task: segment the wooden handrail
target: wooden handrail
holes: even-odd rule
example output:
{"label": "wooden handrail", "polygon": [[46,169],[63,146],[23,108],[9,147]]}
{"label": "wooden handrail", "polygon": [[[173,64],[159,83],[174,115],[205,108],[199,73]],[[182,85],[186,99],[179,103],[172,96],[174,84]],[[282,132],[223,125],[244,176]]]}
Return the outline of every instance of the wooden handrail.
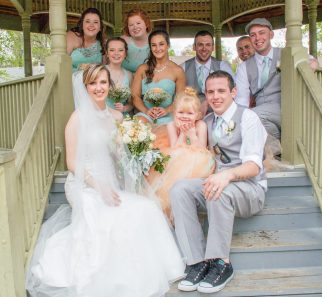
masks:
{"label": "wooden handrail", "polygon": [[45,77],[39,90],[25,122],[20,132],[17,140],[15,145],[13,149],[17,155],[16,162],[17,174],[19,174],[24,160],[37,127],[43,112],[48,101],[49,95],[51,94],[52,88],[57,79],[57,73],[48,73]]}
{"label": "wooden handrail", "polygon": [[301,75],[301,76],[309,90],[311,95],[317,106],[319,110],[320,114],[322,114],[322,100],[321,96],[322,92],[322,87],[313,72],[308,65],[307,61],[302,61],[304,62],[299,63],[297,67],[298,70]]}

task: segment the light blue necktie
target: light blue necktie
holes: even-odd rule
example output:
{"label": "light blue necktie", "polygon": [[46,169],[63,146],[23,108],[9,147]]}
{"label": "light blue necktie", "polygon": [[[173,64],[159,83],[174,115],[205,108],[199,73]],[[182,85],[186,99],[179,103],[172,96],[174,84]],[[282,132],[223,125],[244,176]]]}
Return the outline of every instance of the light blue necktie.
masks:
{"label": "light blue necktie", "polygon": [[215,128],[214,129],[212,133],[213,141],[214,139],[214,144],[217,144],[222,135],[222,125],[223,121],[224,121],[222,117],[217,117],[216,122]]}
{"label": "light blue necktie", "polygon": [[198,74],[197,79],[198,77],[198,84],[200,89],[204,94],[205,85],[204,87],[205,79],[205,75],[204,73],[205,67],[206,66],[203,65],[199,66],[198,70]]}
{"label": "light blue necktie", "polygon": [[260,87],[263,87],[267,80],[268,80],[269,72],[269,59],[270,61],[269,57],[265,56],[263,60],[263,66],[260,78]]}

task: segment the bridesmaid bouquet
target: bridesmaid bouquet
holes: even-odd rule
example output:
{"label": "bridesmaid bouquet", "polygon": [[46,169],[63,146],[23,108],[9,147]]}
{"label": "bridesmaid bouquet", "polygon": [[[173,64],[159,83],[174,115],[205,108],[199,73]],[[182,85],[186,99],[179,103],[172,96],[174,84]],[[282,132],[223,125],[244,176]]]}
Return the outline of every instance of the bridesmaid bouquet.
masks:
{"label": "bridesmaid bouquet", "polygon": [[146,101],[151,103],[155,107],[159,107],[163,101],[164,101],[170,97],[169,93],[160,88],[152,88],[145,93],[143,99]]}
{"label": "bridesmaid bouquet", "polygon": [[110,89],[109,88],[108,97],[115,103],[125,102],[130,99],[131,95],[131,92],[129,88],[125,87],[114,87]]}
{"label": "bridesmaid bouquet", "polygon": [[161,153],[159,149],[153,149],[152,143],[156,138],[155,134],[152,133],[150,126],[146,124],[141,121],[136,117],[131,118],[127,116],[118,126],[119,132],[121,137],[123,141],[127,146],[132,156],[132,159],[140,164],[142,171],[147,176],[151,167],[156,171],[162,173],[164,170],[166,162],[169,160],[170,156],[167,156]]}

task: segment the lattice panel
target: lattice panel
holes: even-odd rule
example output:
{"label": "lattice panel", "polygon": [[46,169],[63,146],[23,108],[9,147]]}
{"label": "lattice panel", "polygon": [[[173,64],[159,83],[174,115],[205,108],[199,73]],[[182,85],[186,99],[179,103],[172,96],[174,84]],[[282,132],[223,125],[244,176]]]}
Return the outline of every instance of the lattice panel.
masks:
{"label": "lattice panel", "polygon": [[212,18],[211,11],[211,0],[200,0],[196,1],[180,0],[173,1],[165,0],[161,0],[159,1],[123,1],[123,13],[125,14],[131,9],[139,7],[147,12],[150,16],[152,20],[161,19],[183,19],[201,21],[210,23]]}
{"label": "lattice panel", "polygon": [[[66,0],[66,9],[67,13],[81,14],[86,8],[92,7],[96,8],[102,13],[103,21],[114,24],[114,0]],[[47,12],[49,9],[49,0],[33,0],[33,13],[43,12]]]}
{"label": "lattice panel", "polygon": [[271,5],[281,4],[285,4],[285,0],[221,0],[220,2],[221,14],[221,20],[225,20],[240,13],[249,11],[254,9]]}

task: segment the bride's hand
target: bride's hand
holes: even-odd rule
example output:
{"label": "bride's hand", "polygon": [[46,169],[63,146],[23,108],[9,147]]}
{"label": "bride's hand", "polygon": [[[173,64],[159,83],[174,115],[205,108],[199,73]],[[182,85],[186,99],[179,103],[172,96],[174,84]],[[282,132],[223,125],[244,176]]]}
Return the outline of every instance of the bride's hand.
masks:
{"label": "bride's hand", "polygon": [[105,203],[109,206],[119,206],[121,204],[121,200],[119,196],[115,191],[108,189],[102,193],[102,197]]}
{"label": "bride's hand", "polygon": [[121,103],[115,103],[114,105],[115,109],[121,112],[125,111],[124,110],[124,105]]}

